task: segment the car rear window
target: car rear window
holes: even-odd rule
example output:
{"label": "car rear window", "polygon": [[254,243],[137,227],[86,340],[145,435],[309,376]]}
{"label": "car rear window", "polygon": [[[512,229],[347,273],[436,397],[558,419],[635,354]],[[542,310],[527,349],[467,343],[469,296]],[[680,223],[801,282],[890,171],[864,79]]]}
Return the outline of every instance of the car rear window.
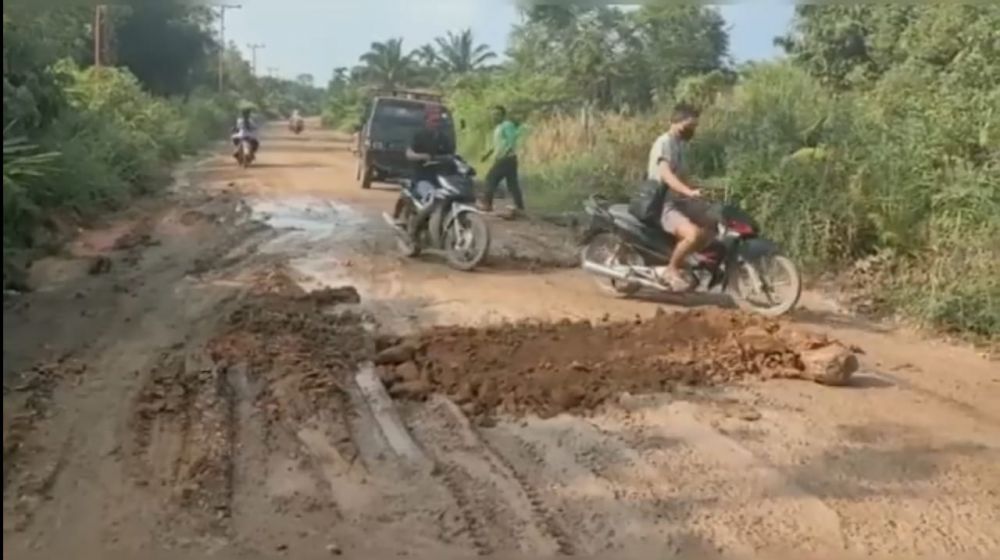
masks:
{"label": "car rear window", "polygon": [[378,103],[375,114],[375,120],[380,123],[391,125],[414,126],[421,127],[424,121],[425,104],[404,101],[388,100],[383,100]]}
{"label": "car rear window", "polygon": [[[409,141],[415,133],[424,127],[426,103],[417,102],[408,100],[382,99],[376,105],[372,125],[372,132],[373,136],[391,140]],[[443,109],[442,117],[446,133],[452,136],[454,129],[450,114],[447,109]]]}

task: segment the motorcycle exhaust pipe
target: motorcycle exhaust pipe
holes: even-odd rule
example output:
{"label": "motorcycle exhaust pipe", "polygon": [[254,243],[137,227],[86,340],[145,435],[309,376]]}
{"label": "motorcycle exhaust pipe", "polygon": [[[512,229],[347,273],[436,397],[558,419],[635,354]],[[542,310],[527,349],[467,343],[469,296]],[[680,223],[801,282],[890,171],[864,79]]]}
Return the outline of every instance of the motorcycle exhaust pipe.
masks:
{"label": "motorcycle exhaust pipe", "polygon": [[663,285],[646,278],[632,274],[629,268],[621,267],[610,267],[586,260],[583,263],[583,269],[589,272],[616,280],[627,282],[633,282],[645,287],[662,291],[666,289]]}
{"label": "motorcycle exhaust pipe", "polygon": [[583,269],[589,272],[621,281],[637,280],[630,277],[628,269],[620,268],[614,268],[599,264],[588,260],[584,260],[583,265]]}

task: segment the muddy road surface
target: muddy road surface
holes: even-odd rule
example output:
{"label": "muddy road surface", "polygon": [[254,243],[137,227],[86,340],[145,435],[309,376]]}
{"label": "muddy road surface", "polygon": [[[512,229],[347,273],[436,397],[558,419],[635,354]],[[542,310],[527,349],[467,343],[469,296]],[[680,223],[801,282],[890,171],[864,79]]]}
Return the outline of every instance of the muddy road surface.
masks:
{"label": "muddy road surface", "polygon": [[[266,138],[258,166],[241,171],[222,154],[180,169],[171,192],[80,232],[59,254],[39,261],[30,270],[31,293],[6,295],[4,311],[4,556],[18,559],[209,558],[464,558],[471,557],[724,558],[787,553],[794,557],[998,557],[1000,542],[1000,365],[970,349],[884,328],[849,316],[817,294],[806,294],[804,308],[788,320],[766,321],[740,314],[719,301],[614,299],[598,291],[590,278],[566,266],[575,260],[571,234],[540,222],[491,220],[497,240],[490,265],[473,274],[455,272],[433,259],[404,261],[379,215],[394,202],[395,186],[360,189],[346,140],[314,129],[294,138],[275,127]],[[816,352],[855,372],[846,384],[824,383]]]}

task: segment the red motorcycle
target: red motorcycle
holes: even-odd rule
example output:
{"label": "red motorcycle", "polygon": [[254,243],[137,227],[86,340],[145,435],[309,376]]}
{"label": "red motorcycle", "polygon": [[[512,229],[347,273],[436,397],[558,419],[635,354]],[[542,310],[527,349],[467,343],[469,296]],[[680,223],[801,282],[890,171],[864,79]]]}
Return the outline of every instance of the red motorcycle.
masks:
{"label": "red motorcycle", "polygon": [[[688,267],[698,281],[692,291],[709,292],[727,292],[741,308],[766,316],[776,317],[787,313],[796,307],[801,295],[802,283],[800,272],[794,262],[783,254],[775,243],[760,236],[760,227],[748,214],[731,205],[713,204],[710,213],[717,223],[717,235],[709,246],[689,259]],[[627,204],[612,204],[594,195],[584,205],[591,222],[584,239],[582,267],[599,278],[599,285],[607,291],[620,296],[634,295],[643,288],[664,292],[674,292],[661,281],[656,269],[668,265],[676,240],[657,225],[643,223],[631,213]]]}

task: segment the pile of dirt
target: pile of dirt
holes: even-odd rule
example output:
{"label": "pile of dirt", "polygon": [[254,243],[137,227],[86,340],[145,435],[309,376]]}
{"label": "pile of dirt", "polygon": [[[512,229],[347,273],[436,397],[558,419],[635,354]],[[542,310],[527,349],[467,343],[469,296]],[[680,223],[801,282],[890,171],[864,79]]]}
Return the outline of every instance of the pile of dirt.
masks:
{"label": "pile of dirt", "polygon": [[561,322],[556,324],[521,323],[485,328],[437,328],[408,341],[386,340],[375,361],[381,365],[383,378],[395,396],[421,399],[433,392],[446,393],[472,415],[495,411],[511,414],[535,413],[545,417],[567,411],[589,411],[626,392],[635,394],[670,391],[677,385],[710,385],[747,379],[802,378],[833,385],[844,384],[859,365],[852,351],[822,336],[803,333],[781,323],[736,312],[713,310],[671,315],[661,313],[649,320],[620,323]]}
{"label": "pile of dirt", "polygon": [[246,366],[250,384],[257,387],[257,404],[266,411],[273,421],[282,418],[299,421],[323,411],[346,410],[344,385],[349,376],[356,372],[358,363],[372,359],[374,344],[359,315],[353,312],[331,311],[336,305],[360,303],[360,297],[353,287],[330,288],[307,293],[279,273],[269,279],[269,285],[277,292],[252,294],[230,315],[221,334],[210,343],[210,351],[214,359],[225,364]]}

